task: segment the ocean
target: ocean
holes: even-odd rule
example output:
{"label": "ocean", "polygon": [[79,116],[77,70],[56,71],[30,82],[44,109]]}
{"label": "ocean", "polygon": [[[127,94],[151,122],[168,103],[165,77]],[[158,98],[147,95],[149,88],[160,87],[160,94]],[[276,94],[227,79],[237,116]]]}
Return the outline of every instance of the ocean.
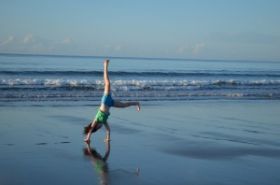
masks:
{"label": "ocean", "polygon": [[280,93],[280,62],[258,61],[189,60],[175,59],[123,58],[111,57],[109,69],[113,98],[123,100],[138,100],[142,103],[140,113],[133,107],[123,109],[111,108],[109,121],[112,142],[103,143],[106,134],[104,127],[91,136],[91,145],[84,143],[83,127],[93,120],[100,103],[100,99],[103,92],[103,57],[8,55],[1,54],[0,59],[0,184],[7,185],[47,185],[51,184],[58,185],[64,184],[71,185],[81,184],[88,185],[108,184],[115,185],[131,184],[152,185],[187,184],[210,185],[214,184],[231,185],[278,185],[280,181],[279,171],[280,145],[279,137],[280,127],[279,121]]}
{"label": "ocean", "polygon": [[[165,59],[158,58],[154,59],[148,58],[132,58],[112,57],[110,62],[109,73],[112,86],[112,93],[115,98],[123,100],[156,101],[204,100],[280,100],[280,63],[267,61],[245,61],[201,60]],[[46,101],[50,102],[81,101],[90,101],[94,103],[98,103],[103,92],[103,57],[56,56],[32,55],[22,55],[2,54],[0,57],[0,103],[15,102],[31,102]]]}

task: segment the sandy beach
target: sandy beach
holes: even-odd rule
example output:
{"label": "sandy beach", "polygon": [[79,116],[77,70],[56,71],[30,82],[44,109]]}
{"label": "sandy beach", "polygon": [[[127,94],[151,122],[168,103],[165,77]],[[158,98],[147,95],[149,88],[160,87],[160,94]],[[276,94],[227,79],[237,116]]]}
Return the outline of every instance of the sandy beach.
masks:
{"label": "sandy beach", "polygon": [[[232,184],[277,185],[280,180],[278,173],[280,169],[279,114],[280,101],[201,101],[169,102],[144,102],[140,114],[133,109],[112,109],[111,113],[110,122],[112,133],[109,153],[108,146],[103,141],[105,134],[105,129],[93,135],[91,145],[87,146],[83,141],[82,127],[93,118],[97,107],[90,104],[81,104],[73,102],[52,104],[40,103],[22,103],[2,105],[0,113],[1,120],[0,129],[0,184],[10,185],[39,184],[150,184]],[[107,153],[108,159],[104,158]]]}

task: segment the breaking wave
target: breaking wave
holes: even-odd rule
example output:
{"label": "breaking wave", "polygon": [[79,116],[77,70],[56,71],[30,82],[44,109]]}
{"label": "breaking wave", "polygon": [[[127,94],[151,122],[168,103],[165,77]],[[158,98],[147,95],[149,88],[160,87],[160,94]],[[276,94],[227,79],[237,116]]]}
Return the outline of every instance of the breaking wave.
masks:
{"label": "breaking wave", "polygon": [[[276,71],[202,71],[176,72],[126,72],[116,71],[110,72],[112,92],[115,98],[130,100],[135,99],[147,101],[160,100],[178,100],[201,99],[280,99],[280,72]],[[97,71],[0,71],[0,101],[79,101],[83,100],[90,101],[99,101],[101,94],[102,96],[104,86],[102,78],[103,72]]]}

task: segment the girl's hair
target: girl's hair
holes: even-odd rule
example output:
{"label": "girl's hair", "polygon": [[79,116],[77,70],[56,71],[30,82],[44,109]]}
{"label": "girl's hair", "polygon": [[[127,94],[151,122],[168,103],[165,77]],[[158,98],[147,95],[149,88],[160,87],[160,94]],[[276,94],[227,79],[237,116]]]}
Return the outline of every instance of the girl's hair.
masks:
{"label": "girl's hair", "polygon": [[[91,128],[91,124],[93,123],[89,123],[88,125],[84,127],[84,134],[88,134],[88,133]],[[92,133],[95,132],[102,127],[102,124],[98,124],[93,128]]]}

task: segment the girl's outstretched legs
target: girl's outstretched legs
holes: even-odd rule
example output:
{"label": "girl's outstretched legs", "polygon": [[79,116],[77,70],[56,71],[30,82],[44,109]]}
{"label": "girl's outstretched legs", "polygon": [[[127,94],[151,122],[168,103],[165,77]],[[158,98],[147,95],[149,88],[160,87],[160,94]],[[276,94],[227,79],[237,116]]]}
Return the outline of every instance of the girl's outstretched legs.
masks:
{"label": "girl's outstretched legs", "polygon": [[108,94],[106,95],[110,94],[110,82],[108,72],[109,61],[107,58],[104,62],[104,69],[103,73],[104,83],[104,94]]}
{"label": "girl's outstretched legs", "polygon": [[114,103],[114,107],[119,108],[124,108],[132,106],[136,106],[138,112],[139,110],[140,112],[140,103],[136,101],[128,102],[123,102],[115,100]]}

